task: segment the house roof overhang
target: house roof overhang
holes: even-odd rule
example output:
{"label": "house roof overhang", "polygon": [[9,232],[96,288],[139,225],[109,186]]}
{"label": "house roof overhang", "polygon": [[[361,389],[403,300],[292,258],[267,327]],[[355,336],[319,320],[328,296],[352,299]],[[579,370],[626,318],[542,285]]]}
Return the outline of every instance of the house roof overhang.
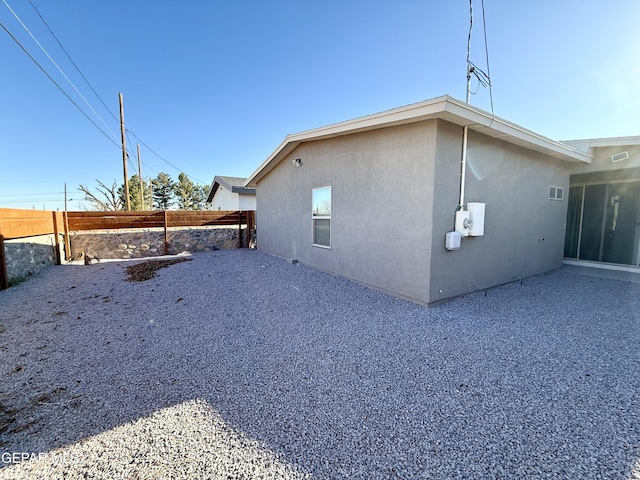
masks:
{"label": "house roof overhang", "polygon": [[626,136],[622,137],[597,138],[587,139],[563,140],[562,142],[585,152],[589,152],[594,148],[619,147],[636,146],[640,145],[640,136]]}
{"label": "house roof overhang", "polygon": [[406,124],[432,119],[440,119],[478,132],[553,157],[562,161],[588,163],[592,161],[592,156],[572,146],[550,139],[467,104],[450,96],[444,96],[331,125],[294,134],[288,135],[276,149],[246,181],[245,186],[253,187],[290,153],[299,145],[304,142],[327,139],[350,134]]}
{"label": "house roof overhang", "polygon": [[215,176],[207,194],[207,203],[213,203],[213,198],[219,187],[222,186],[233,193],[237,193],[241,195],[255,195],[255,188],[245,187],[244,184],[246,180],[245,178],[235,177]]}

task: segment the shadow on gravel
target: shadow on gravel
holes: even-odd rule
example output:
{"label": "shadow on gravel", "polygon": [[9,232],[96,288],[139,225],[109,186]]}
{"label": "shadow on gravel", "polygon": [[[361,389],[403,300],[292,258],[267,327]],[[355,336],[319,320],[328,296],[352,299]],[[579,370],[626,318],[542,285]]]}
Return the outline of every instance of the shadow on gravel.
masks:
{"label": "shadow on gravel", "polygon": [[640,395],[637,384],[640,373],[640,285],[556,272],[458,299],[428,309],[327,274],[254,251],[242,250],[193,255],[193,261],[167,266],[146,282],[126,282],[125,264],[112,263],[68,270],[60,267],[0,294],[4,332],[0,333],[0,402],[4,407],[5,428],[0,433],[0,453],[49,453],[49,458],[15,465],[4,456],[0,478],[25,477],[33,472],[109,472],[114,478],[171,476],[223,478],[386,478],[640,478]]}

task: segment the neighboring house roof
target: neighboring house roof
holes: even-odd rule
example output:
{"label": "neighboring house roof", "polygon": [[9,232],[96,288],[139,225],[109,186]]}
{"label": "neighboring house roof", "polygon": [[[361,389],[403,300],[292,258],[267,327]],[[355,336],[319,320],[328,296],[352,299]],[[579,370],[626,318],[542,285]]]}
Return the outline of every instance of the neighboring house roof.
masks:
{"label": "neighboring house roof", "polygon": [[627,136],[625,137],[595,138],[591,139],[587,139],[565,140],[561,142],[572,146],[588,153],[591,148],[598,147],[630,146],[640,145],[640,136]]}
{"label": "neighboring house roof", "polygon": [[219,187],[222,186],[233,193],[237,193],[243,195],[255,195],[256,192],[254,188],[245,187],[244,185],[247,179],[239,177],[215,176],[207,195],[207,202],[211,203],[216,192]]}
{"label": "neighboring house roof", "polygon": [[479,132],[525,148],[540,152],[563,161],[591,163],[592,156],[567,144],[552,140],[465,103],[450,96],[446,95],[440,97],[339,123],[295,134],[288,135],[278,147],[246,181],[244,185],[253,187],[285,157],[303,142],[331,138],[353,133],[412,123],[429,119],[441,119]]}

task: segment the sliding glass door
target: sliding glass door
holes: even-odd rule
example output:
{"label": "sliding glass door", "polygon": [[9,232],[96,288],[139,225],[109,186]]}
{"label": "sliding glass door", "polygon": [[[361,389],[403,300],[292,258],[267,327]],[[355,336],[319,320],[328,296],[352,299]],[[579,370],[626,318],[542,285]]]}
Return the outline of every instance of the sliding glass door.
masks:
{"label": "sliding glass door", "polygon": [[639,266],[640,232],[640,181],[634,181],[573,186],[569,188],[567,225],[565,240],[565,257],[591,261]]}

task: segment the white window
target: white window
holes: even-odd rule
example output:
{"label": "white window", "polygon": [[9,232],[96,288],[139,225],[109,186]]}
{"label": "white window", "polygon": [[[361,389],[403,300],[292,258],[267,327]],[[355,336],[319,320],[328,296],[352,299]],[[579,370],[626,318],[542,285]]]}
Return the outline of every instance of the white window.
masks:
{"label": "white window", "polygon": [[331,186],[316,188],[312,190],[312,217],[313,239],[312,244],[315,246],[330,248],[331,244]]}

